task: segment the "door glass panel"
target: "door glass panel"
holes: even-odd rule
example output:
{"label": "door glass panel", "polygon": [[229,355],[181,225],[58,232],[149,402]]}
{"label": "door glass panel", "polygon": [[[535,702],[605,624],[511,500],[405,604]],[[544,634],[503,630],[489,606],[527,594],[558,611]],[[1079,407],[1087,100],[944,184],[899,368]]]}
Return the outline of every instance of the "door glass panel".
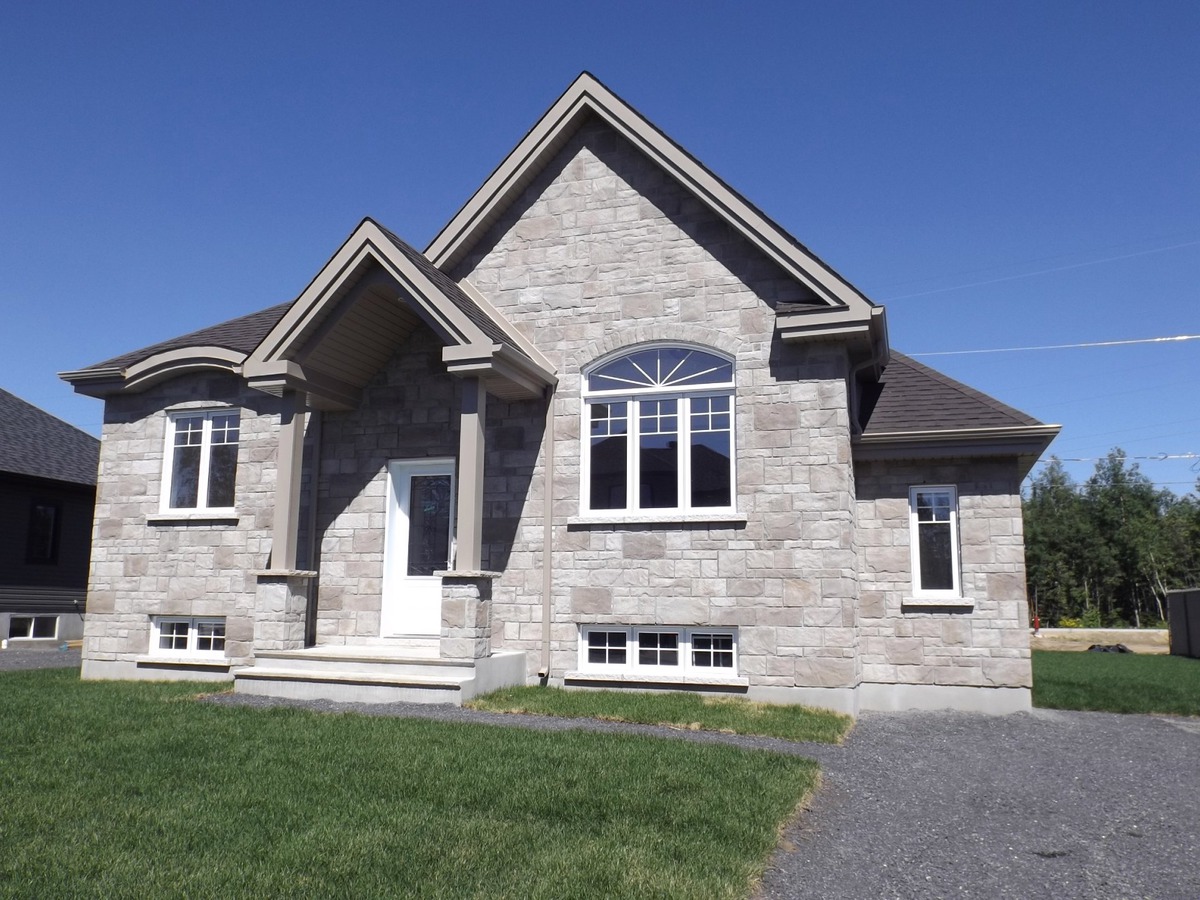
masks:
{"label": "door glass panel", "polygon": [[407,576],[430,576],[436,571],[449,569],[449,543],[451,504],[451,475],[419,475],[411,477],[410,486],[409,535]]}

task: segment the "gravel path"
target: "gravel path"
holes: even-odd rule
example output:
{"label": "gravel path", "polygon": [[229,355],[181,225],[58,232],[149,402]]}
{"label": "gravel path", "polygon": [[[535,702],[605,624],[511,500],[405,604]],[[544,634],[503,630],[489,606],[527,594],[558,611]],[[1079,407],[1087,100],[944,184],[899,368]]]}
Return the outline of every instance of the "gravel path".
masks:
{"label": "gravel path", "polygon": [[[872,900],[876,898],[1140,898],[1194,900],[1200,897],[1200,720],[1040,710],[1001,718],[955,713],[862,714],[844,747],[594,721],[476,712],[448,706],[281,701],[287,705],[329,712],[353,712],[555,730],[578,729],[668,736],[700,743],[722,743],[812,757],[822,764],[823,783],[810,808],[788,828],[758,891],[757,899]],[[78,666],[78,651],[0,651],[0,669]],[[248,695],[220,694],[209,702],[256,706],[282,703]]]}

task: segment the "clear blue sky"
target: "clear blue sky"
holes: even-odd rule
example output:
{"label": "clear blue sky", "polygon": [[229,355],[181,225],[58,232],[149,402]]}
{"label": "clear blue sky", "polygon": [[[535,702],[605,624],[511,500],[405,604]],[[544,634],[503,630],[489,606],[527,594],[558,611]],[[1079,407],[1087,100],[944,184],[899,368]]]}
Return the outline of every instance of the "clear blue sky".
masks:
{"label": "clear blue sky", "polygon": [[[910,354],[1200,334],[1200,3],[1115,3],[515,3],[79,2],[10,5],[0,35],[0,386],[93,433],[99,431],[101,402],[76,395],[55,374],[294,297],[363,216],[369,215],[423,247],[581,69],[590,70],[889,311],[893,347]],[[1200,340],[1174,344],[925,358],[927,362],[1044,420],[1065,426],[1051,450],[1064,457],[1097,457],[1116,444],[1137,455],[1200,452]],[[1193,461],[1148,462],[1142,470],[1181,493],[1196,482]],[[1081,462],[1070,469],[1082,480],[1093,466]]]}

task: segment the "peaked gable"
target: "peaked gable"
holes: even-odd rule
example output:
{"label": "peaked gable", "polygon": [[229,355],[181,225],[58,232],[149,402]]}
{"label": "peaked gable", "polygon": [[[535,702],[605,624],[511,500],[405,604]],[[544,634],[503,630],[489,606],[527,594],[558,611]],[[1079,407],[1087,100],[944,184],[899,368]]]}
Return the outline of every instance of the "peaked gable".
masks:
{"label": "peaked gable", "polygon": [[588,119],[597,117],[643,153],[656,166],[714,212],[808,290],[805,301],[777,311],[778,326],[784,340],[836,337],[867,338],[870,353],[881,361],[886,361],[887,337],[883,311],[745,199],[586,71],[566,90],[427,247],[426,256],[438,267],[448,272],[457,265]]}

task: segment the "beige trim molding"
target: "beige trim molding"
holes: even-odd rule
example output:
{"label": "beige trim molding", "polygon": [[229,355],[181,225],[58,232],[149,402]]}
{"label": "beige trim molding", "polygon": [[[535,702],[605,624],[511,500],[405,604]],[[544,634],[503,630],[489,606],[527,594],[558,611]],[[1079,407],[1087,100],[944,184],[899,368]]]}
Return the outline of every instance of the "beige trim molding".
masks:
{"label": "beige trim molding", "polygon": [[598,117],[638,149],[790,275],[813,291],[826,305],[824,311],[843,326],[861,325],[873,331],[883,346],[885,359],[887,342],[885,320],[873,318],[875,306],[845,280],[714,175],[592,75],[585,71],[570,85],[431,242],[424,254],[439,268],[447,272],[467,254],[482,234],[508,207],[590,115]]}

